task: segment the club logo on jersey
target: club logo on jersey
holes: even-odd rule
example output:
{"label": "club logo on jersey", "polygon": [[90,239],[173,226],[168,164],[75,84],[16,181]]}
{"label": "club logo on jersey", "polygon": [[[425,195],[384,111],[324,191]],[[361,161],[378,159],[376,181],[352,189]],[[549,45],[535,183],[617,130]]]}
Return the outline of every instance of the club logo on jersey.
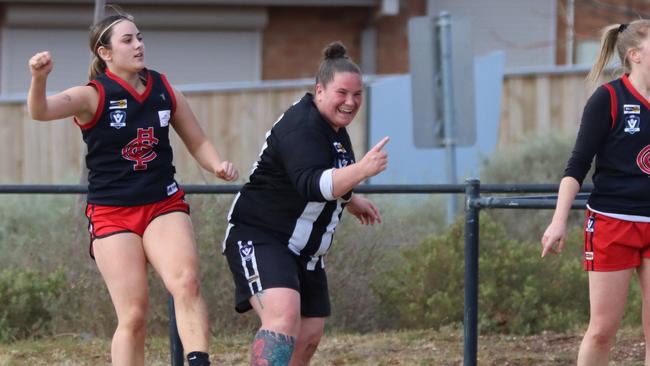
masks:
{"label": "club logo on jersey", "polygon": [[178,187],[176,183],[177,182],[174,182],[166,187],[167,196],[171,196],[172,195],[178,191]]}
{"label": "club logo on jersey", "polygon": [[120,110],[116,110],[109,113],[110,121],[110,126],[119,129],[126,126],[126,112]]}
{"label": "club logo on jersey", "polygon": [[153,126],[148,128],[138,128],[137,133],[137,137],[129,142],[126,146],[123,147],[121,152],[124,159],[135,162],[133,167],[134,171],[147,170],[147,163],[155,159],[157,155],[153,150],[154,146],[160,141],[154,137],[154,130]]}
{"label": "club logo on jersey", "polygon": [[636,158],[636,161],[637,165],[645,174],[650,175],[650,145],[649,145],[645,147],[639,152],[639,153]]}
{"label": "club logo on jersey", "polygon": [[170,117],[171,117],[170,110],[162,110],[158,111],[158,112],[160,124],[160,127],[167,127],[169,123]]}
{"label": "club logo on jersey", "polygon": [[354,163],[354,161],[351,156],[345,148],[340,142],[333,142],[333,145],[336,151],[337,155],[336,161],[334,163],[334,168],[341,168],[345,167]]}
{"label": "club logo on jersey", "polygon": [[640,131],[640,117],[635,114],[631,114],[625,117],[625,126],[626,126],[624,130],[626,133],[633,134]]}
{"label": "club logo on jersey", "polygon": [[241,257],[243,261],[247,261],[251,260],[251,259],[254,254],[254,248],[252,242],[253,241],[249,241],[245,244],[242,244],[242,241],[238,241],[239,251]]}
{"label": "club logo on jersey", "polygon": [[339,142],[334,142],[333,145],[337,152],[338,153],[345,153],[347,152],[343,145]]}
{"label": "club logo on jersey", "polygon": [[587,224],[585,230],[587,232],[594,232],[595,217],[591,216],[588,219]]}
{"label": "club logo on jersey", "polygon": [[585,252],[584,256],[585,258],[585,260],[589,261],[593,261],[594,259],[594,252]]}
{"label": "club logo on jersey", "polygon": [[118,109],[127,109],[127,101],[126,99],[123,99],[119,100],[110,100],[109,103],[109,110]]}
{"label": "club logo on jersey", "polygon": [[626,114],[640,114],[640,105],[626,104],[624,104],[623,113]]}

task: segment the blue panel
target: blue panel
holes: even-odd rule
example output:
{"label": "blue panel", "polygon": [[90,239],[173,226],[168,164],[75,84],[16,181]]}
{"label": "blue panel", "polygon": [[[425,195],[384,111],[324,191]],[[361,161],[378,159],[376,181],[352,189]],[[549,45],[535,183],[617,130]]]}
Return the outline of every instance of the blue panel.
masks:
{"label": "blue panel", "polygon": [[[389,155],[389,162],[387,170],[370,180],[374,184],[438,184],[447,183],[445,152],[444,148],[416,149],[413,140],[413,125],[412,120],[410,76],[406,75],[377,81],[370,85],[369,104],[370,147],[386,135],[390,136],[391,140],[385,148]],[[475,87],[475,105],[477,128],[476,145],[468,147],[456,148],[457,162],[458,182],[462,183],[466,178],[479,176],[481,160],[492,155],[496,148],[498,135],[505,56],[503,51],[474,59]],[[463,110],[458,110],[457,115],[461,114]]]}

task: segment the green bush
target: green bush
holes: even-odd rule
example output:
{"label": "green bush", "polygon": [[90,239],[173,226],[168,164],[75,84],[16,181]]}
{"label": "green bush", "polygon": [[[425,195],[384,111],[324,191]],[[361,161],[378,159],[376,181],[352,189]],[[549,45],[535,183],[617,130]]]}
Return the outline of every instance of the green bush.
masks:
{"label": "green bush", "polygon": [[[530,334],[546,330],[566,330],[586,322],[588,315],[587,277],[581,269],[581,255],[577,245],[572,245],[560,256],[540,260],[540,246],[520,243],[508,238],[505,228],[483,213],[480,218],[479,267],[479,321],[482,331]],[[394,266],[381,274],[373,287],[381,300],[384,318],[393,320],[391,326],[402,328],[438,328],[445,325],[462,323],[463,319],[464,277],[464,225],[460,220],[440,235],[428,237],[417,246],[403,249],[399,259]],[[576,231],[572,236],[577,238],[580,233]]]}
{"label": "green bush", "polygon": [[[481,171],[481,184],[487,184],[523,184],[536,183],[559,184],[562,177],[575,140],[575,134],[555,134],[533,136],[516,145],[501,149],[488,159],[484,161]],[[553,211],[548,209],[501,209],[489,211],[494,219],[508,227],[509,238],[521,241],[533,241],[541,237],[545,229],[550,222]],[[570,216],[569,227],[581,226],[584,220],[584,211],[574,210]],[[591,172],[585,177],[585,183],[591,183]],[[546,195],[554,195],[558,192],[535,194],[533,196]]]}
{"label": "green bush", "polygon": [[41,335],[48,330],[52,319],[51,306],[61,295],[66,285],[66,280],[63,271],[57,271],[46,276],[32,270],[18,269],[5,269],[0,274],[0,341],[6,342]]}

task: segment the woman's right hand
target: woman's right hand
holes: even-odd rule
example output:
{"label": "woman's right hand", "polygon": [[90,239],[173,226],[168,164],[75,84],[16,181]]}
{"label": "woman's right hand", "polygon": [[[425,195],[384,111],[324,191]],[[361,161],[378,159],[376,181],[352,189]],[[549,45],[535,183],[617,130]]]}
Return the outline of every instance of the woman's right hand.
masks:
{"label": "woman's right hand", "polygon": [[385,170],[388,162],[388,156],[386,152],[382,149],[389,142],[389,138],[390,137],[386,136],[378,143],[366,153],[359,163],[363,167],[364,175],[367,177],[372,177],[376,175]]}
{"label": "woman's right hand", "polygon": [[28,64],[32,77],[46,77],[50,73],[53,68],[53,59],[48,51],[43,51],[45,52],[40,52],[31,57]]}
{"label": "woman's right hand", "polygon": [[566,234],[566,223],[552,221],[545,231],[541,240],[541,243],[543,248],[542,252],[541,257],[545,257],[549,252],[555,254],[561,253],[564,247]]}

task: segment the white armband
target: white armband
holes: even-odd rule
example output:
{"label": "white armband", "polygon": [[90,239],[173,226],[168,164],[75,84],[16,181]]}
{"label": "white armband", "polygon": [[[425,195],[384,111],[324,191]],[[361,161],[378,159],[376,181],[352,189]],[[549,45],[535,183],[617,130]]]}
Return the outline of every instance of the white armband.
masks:
{"label": "white armband", "polygon": [[335,199],[333,192],[333,172],[334,168],[323,171],[319,181],[320,189],[322,195],[326,200],[331,201]]}

